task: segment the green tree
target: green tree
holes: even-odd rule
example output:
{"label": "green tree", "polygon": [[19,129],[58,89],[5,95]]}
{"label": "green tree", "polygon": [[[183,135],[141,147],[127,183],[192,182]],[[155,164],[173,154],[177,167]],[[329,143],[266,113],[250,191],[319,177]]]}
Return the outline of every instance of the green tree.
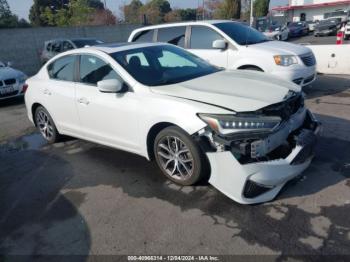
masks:
{"label": "green tree", "polygon": [[44,12],[46,14],[48,13],[47,8],[51,9],[53,13],[55,13],[59,10],[65,8],[67,8],[69,1],[70,0],[34,0],[33,4],[30,9],[29,18],[30,21],[32,25],[37,26],[45,26],[50,25],[46,22],[48,21],[46,16],[45,15],[43,16]]}
{"label": "green tree", "polygon": [[197,9],[194,9],[189,8],[185,9],[180,9],[180,14],[182,22],[183,21],[187,21],[196,20],[197,16]]}
{"label": "green tree", "polygon": [[130,4],[123,7],[124,17],[125,22],[135,24],[139,24],[141,21],[141,15],[140,11],[143,4],[140,0],[132,0]]}
{"label": "green tree", "polygon": [[165,15],[171,11],[172,11],[170,4],[167,0],[152,0],[142,7],[140,11],[142,16],[146,16],[146,22],[151,24],[155,24],[165,22]]}
{"label": "green tree", "polygon": [[18,25],[18,17],[12,13],[9,6],[7,2],[7,0],[0,0],[0,28],[10,28],[17,27]]}
{"label": "green tree", "polygon": [[268,14],[269,6],[269,0],[255,0],[253,6],[254,6],[253,13],[254,13],[254,17],[262,17],[267,15]]}
{"label": "green tree", "polygon": [[[86,12],[86,6],[95,10],[104,10],[104,4],[99,0],[88,0],[81,2],[74,0],[35,0],[30,10],[29,19],[32,25],[37,26],[45,26],[64,25],[68,25],[72,22],[74,24],[79,24],[84,23],[87,18],[82,18],[81,16],[77,19],[72,19],[76,21],[70,21],[66,23],[62,20],[66,17],[72,18],[70,13],[75,12],[74,8],[75,4],[82,8],[81,12],[78,12],[78,14]],[[78,22],[79,18],[83,20],[80,22]],[[59,21],[61,22],[54,22]],[[67,10],[70,9],[70,11]]]}
{"label": "green tree", "polygon": [[220,6],[219,9],[219,14],[220,18],[225,19],[238,19],[240,18],[241,10],[241,0],[224,0]]}

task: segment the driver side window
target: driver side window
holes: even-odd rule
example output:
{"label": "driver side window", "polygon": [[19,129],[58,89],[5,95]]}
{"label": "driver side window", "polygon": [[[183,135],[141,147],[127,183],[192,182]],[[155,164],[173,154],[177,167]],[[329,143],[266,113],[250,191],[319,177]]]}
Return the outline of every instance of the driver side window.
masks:
{"label": "driver side window", "polygon": [[204,26],[193,26],[192,25],[191,30],[190,49],[213,49],[212,45],[215,40],[222,40],[223,38],[221,35],[212,29]]}
{"label": "driver side window", "polygon": [[104,80],[115,79],[122,81],[121,77],[116,73],[110,65],[101,59],[95,56],[89,55],[82,55],[80,59],[80,82],[86,84],[90,85],[97,86],[97,82]]}

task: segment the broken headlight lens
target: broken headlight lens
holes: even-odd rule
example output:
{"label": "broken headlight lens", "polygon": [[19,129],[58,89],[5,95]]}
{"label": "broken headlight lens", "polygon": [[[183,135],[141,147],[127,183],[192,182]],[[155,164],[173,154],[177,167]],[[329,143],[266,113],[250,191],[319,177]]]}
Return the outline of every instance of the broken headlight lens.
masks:
{"label": "broken headlight lens", "polygon": [[222,134],[228,134],[242,132],[268,132],[272,131],[279,125],[281,121],[281,117],[268,117],[263,116],[259,117],[260,116],[252,117],[239,117],[231,115],[202,114],[198,114],[198,116],[212,128],[215,132]]}

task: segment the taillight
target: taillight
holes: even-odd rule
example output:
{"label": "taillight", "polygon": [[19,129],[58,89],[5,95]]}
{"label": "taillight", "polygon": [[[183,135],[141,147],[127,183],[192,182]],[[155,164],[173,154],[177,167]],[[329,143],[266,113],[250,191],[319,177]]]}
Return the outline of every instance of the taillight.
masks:
{"label": "taillight", "polygon": [[22,88],[22,93],[25,93],[27,90],[29,86],[27,86],[29,85],[25,83]]}

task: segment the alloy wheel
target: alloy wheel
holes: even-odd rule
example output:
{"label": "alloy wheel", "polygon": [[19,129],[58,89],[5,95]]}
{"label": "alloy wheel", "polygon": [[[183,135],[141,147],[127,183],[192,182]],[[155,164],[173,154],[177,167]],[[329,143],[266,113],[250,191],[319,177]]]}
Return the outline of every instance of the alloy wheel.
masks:
{"label": "alloy wheel", "polygon": [[157,146],[157,152],[162,167],[168,175],[177,180],[187,180],[193,173],[194,165],[194,161],[191,153],[189,149],[185,143],[178,137],[174,136],[164,136],[159,142]]}
{"label": "alloy wheel", "polygon": [[42,110],[38,111],[36,117],[36,122],[40,132],[43,136],[45,139],[50,141],[53,138],[54,134],[54,130],[53,125],[47,113]]}

